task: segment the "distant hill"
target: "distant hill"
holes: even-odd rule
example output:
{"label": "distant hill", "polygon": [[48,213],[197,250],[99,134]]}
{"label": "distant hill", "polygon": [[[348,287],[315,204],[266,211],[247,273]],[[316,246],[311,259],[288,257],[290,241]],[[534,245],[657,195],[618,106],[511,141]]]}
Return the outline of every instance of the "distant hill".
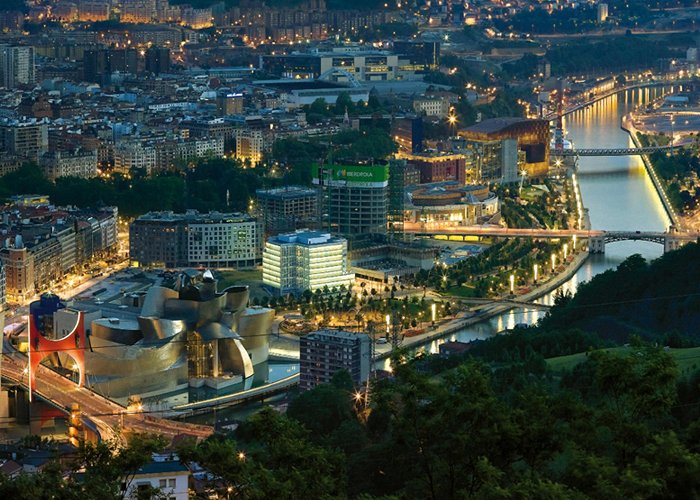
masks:
{"label": "distant hill", "polygon": [[691,243],[679,250],[664,255],[648,264],[640,255],[634,255],[626,260],[615,270],[611,270],[596,276],[588,283],[581,285],[573,298],[563,297],[543,321],[542,326],[551,329],[578,327],[584,330],[597,333],[604,338],[618,342],[626,342],[633,333],[651,340],[661,340],[664,335],[676,332],[696,343],[700,341],[700,244]]}

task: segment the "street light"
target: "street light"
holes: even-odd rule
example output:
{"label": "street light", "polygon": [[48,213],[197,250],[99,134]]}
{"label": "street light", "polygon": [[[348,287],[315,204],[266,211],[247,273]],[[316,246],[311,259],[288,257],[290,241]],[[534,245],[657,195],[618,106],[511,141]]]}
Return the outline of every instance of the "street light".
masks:
{"label": "street light", "polygon": [[436,304],[434,303],[431,304],[431,309],[432,325],[434,326],[436,319]]}
{"label": "street light", "polygon": [[534,282],[536,283],[538,279],[538,264],[534,264],[533,269],[534,278]]}
{"label": "street light", "polygon": [[568,254],[568,244],[566,243],[565,242],[563,246],[564,260],[568,259],[567,258]]}
{"label": "street light", "polygon": [[554,272],[556,263],[556,254],[553,253],[551,256],[551,266],[552,272]]}
{"label": "street light", "polygon": [[514,294],[514,290],[515,278],[514,274],[512,274],[509,276],[510,286],[510,293],[513,294]]}
{"label": "street light", "polygon": [[572,250],[576,251],[577,235],[574,234],[573,237]]}
{"label": "street light", "polygon": [[457,117],[453,114],[454,112],[454,108],[452,108],[451,107],[450,114],[447,119],[448,122],[450,126],[451,133],[454,137],[457,120]]}

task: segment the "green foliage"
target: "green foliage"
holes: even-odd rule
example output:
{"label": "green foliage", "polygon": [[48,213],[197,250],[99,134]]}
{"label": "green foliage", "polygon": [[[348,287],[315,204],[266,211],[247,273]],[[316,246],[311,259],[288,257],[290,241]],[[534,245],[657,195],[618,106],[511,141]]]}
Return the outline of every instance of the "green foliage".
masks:
{"label": "green foliage", "polygon": [[[227,211],[247,211],[249,201],[255,197],[255,190],[263,186],[263,178],[260,172],[244,167],[238,161],[213,158],[201,161],[196,167],[185,172],[165,172],[148,177],[137,171],[132,173],[131,178],[118,174],[113,174],[110,179],[65,177],[59,178],[54,185],[44,178],[39,168],[33,164],[26,164],[19,169],[0,178],[0,196],[5,198],[11,195],[33,193],[48,194],[52,202],[58,205],[74,205],[80,207],[93,207],[102,205],[117,206],[121,214],[128,216],[137,216],[149,211],[169,210],[180,212],[190,208],[206,211],[212,210]],[[291,169],[282,179],[288,183],[310,183],[310,163],[308,171]],[[294,147],[297,143],[291,142],[292,158],[295,152]]]}
{"label": "green foliage", "polygon": [[403,39],[408,38],[417,33],[417,26],[413,24],[401,22],[388,22],[390,23],[381,24],[373,28],[361,30],[359,37],[364,39],[373,40],[389,38],[396,38]]}
{"label": "green foliage", "polygon": [[[87,443],[83,442],[76,451],[74,460],[70,468],[71,473],[65,478],[63,468],[57,460],[49,463],[47,467],[34,474],[23,474],[17,479],[11,480],[0,473],[0,497],[18,499],[56,498],[74,500],[98,498],[108,500],[116,500],[124,498],[123,483],[129,483],[138,469],[150,462],[152,453],[164,449],[165,441],[157,436],[133,436],[128,446],[123,447],[111,442]],[[159,498],[159,492],[152,489],[150,498]]]}
{"label": "green foliage", "polygon": [[700,246],[696,243],[690,243],[676,251],[667,253],[650,264],[637,254],[625,260],[616,270],[610,270],[596,276],[590,281],[579,286],[576,295],[569,301],[554,307],[542,322],[543,328],[556,329],[578,327],[594,332],[606,339],[619,343],[629,342],[631,335],[635,334],[647,339],[657,341],[664,339],[667,332],[674,332],[676,338],[684,338],[696,345],[700,340],[696,329],[700,323],[700,299],[697,294],[697,284],[700,279],[700,268],[697,264],[700,254]]}
{"label": "green foliage", "polygon": [[502,67],[504,73],[512,78],[524,80],[528,79],[536,74],[539,61],[538,57],[532,53],[523,54],[523,57],[517,61],[504,63]]}
{"label": "green foliage", "polygon": [[[696,153],[689,149],[677,148],[672,155],[664,152],[657,152],[650,155],[650,160],[657,174],[666,181],[666,192],[674,208],[680,212],[693,209],[697,206],[700,195],[700,191],[697,190],[693,180],[700,174],[700,162]],[[645,143],[649,143],[648,137],[644,135]]]}
{"label": "green foliage", "polygon": [[[598,42],[578,41],[552,47],[548,51],[546,57],[551,62],[553,74],[560,75],[592,72],[629,70],[653,67],[656,59],[673,57],[676,53],[666,40],[658,39],[651,39],[640,36],[628,36],[616,38],[606,38]],[[606,54],[602,59],[600,54]]]}
{"label": "green foliage", "polygon": [[304,392],[290,404],[287,415],[305,426],[310,431],[314,439],[328,438],[347,421],[356,420],[353,411],[353,397],[355,392],[354,385],[347,370],[336,373],[333,383],[320,385],[312,390]]}
{"label": "green foliage", "polygon": [[495,24],[497,28],[503,31],[512,31],[543,34],[560,33],[576,33],[596,28],[596,7],[585,5],[577,8],[567,8],[550,12],[542,8],[528,9],[523,9],[507,20],[497,20]]}
{"label": "green foliage", "polygon": [[235,436],[238,441],[217,434],[198,446],[190,446],[180,451],[181,457],[187,461],[195,461],[211,471],[215,477],[210,481],[210,486],[225,496],[228,492],[231,498],[256,499],[279,498],[331,498],[340,497],[345,489],[343,462],[339,453],[312,444],[305,429],[295,422],[268,408],[252,417],[239,428]]}
{"label": "green foliage", "polygon": [[386,132],[380,129],[373,129],[366,130],[349,130],[341,131],[333,137],[333,144],[337,146],[334,155],[334,159],[339,161],[343,160],[354,161],[362,160],[383,159],[397,151],[397,146]]}

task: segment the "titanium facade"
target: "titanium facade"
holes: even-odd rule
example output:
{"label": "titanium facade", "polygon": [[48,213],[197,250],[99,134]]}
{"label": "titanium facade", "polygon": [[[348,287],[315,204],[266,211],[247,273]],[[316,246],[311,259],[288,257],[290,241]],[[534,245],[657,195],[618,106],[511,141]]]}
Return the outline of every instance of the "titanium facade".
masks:
{"label": "titanium facade", "polygon": [[329,383],[335,373],[341,370],[347,370],[356,384],[360,384],[367,380],[370,369],[370,339],[366,334],[329,330],[320,330],[300,338],[300,389],[303,391],[312,389],[320,384]]}
{"label": "titanium facade", "polygon": [[[274,313],[271,309],[246,307],[249,297],[248,287],[233,286],[219,292],[212,274],[206,271],[200,275],[180,274],[174,288],[155,286],[148,288],[140,308],[131,307],[132,296],[124,296],[122,305],[111,304],[97,305],[91,302],[76,302],[73,309],[82,311],[90,323],[91,333],[88,346],[80,346],[84,350],[87,381],[97,391],[108,393],[111,397],[124,398],[136,393],[167,393],[187,385],[194,388],[208,386],[216,389],[246,380],[252,382],[253,366],[267,361],[269,336]],[[41,322],[57,334],[72,329],[70,315],[60,314],[68,309],[62,309],[53,313],[53,323],[48,316]],[[65,358],[66,354],[58,354],[62,366],[71,366]]]}

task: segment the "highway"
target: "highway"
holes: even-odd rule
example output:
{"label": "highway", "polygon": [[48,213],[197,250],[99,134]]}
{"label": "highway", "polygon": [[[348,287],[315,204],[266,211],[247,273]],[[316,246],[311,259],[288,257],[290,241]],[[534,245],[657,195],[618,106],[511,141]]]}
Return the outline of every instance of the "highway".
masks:
{"label": "highway", "polygon": [[[68,410],[73,403],[79,403],[82,414],[96,425],[103,439],[121,442],[130,435],[146,433],[157,434],[170,438],[183,434],[190,435],[202,440],[215,432],[212,427],[155,418],[128,409],[84,387],[80,387],[72,381],[46,367],[40,365],[36,377],[36,394],[57,406]],[[2,367],[2,377],[27,388],[27,358],[22,354],[15,352],[10,354],[3,354]]]}

